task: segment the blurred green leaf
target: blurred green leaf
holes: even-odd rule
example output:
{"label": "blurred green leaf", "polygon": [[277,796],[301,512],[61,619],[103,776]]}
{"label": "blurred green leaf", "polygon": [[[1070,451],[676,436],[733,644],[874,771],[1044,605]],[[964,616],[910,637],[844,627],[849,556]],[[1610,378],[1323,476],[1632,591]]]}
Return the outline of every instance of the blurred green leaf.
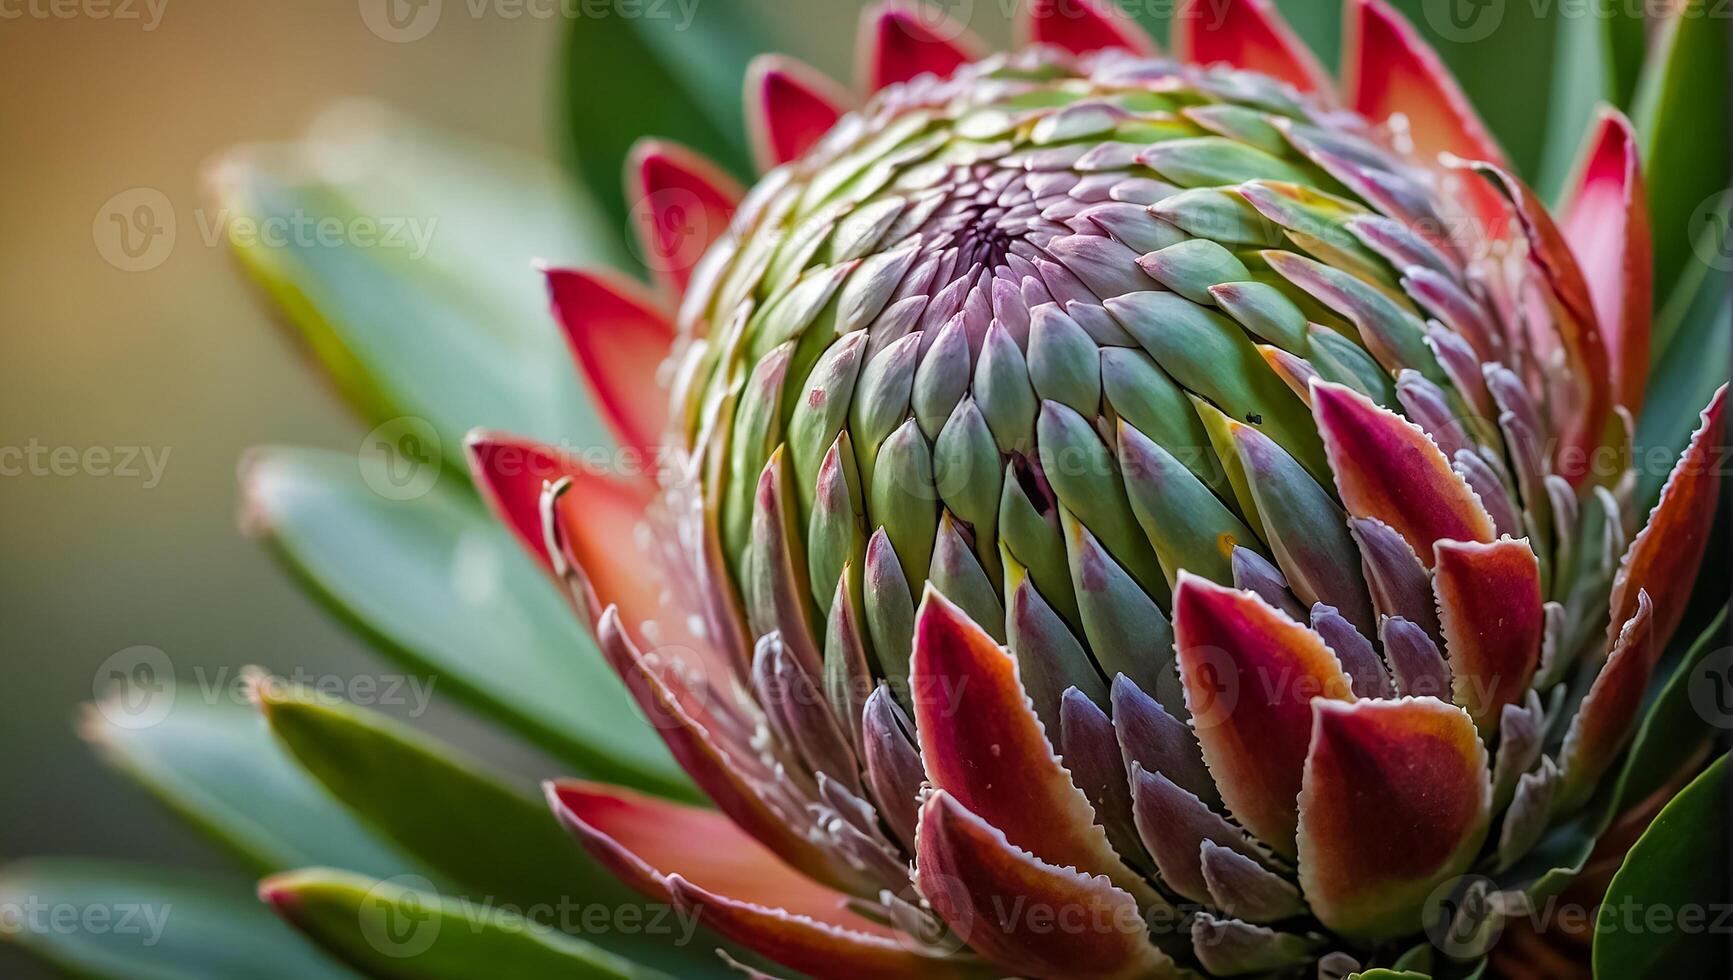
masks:
{"label": "blurred green leaf", "polygon": [[664,976],[525,918],[517,911],[453,899],[413,886],[413,878],[379,881],[343,872],[316,868],[277,875],[260,884],[260,893],[297,927],[334,955],[373,977],[412,980],[461,980],[495,976],[527,979],[651,978]]}
{"label": "blurred green leaf", "polygon": [[1726,623],[1728,609],[1724,605],[1713,621],[1686,650],[1646,710],[1619,773],[1617,812],[1638,804],[1679,773],[1682,766],[1715,737],[1715,730],[1691,700],[1692,685],[1703,681],[1702,673],[1710,654],[1727,650]]}
{"label": "blurred green leaf", "polygon": [[619,258],[617,226],[570,190],[558,169],[505,149],[438,134],[370,103],[347,103],[326,111],[302,142],[238,148],[212,168],[211,179],[225,227],[200,232],[225,235],[242,263],[298,330],[353,404],[374,423],[404,414],[427,420],[453,460],[468,429],[483,426],[580,446],[611,444],[580,382],[531,260],[597,264]]}
{"label": "blurred green leaf", "polygon": [[1645,506],[1656,500],[1673,464],[1699,423],[1699,415],[1719,385],[1727,381],[1727,367],[1733,355],[1733,283],[1726,271],[1709,266],[1702,258],[1719,256],[1718,249],[1733,248],[1733,240],[1723,238],[1729,219],[1727,208],[1733,205],[1733,193],[1721,197],[1721,212],[1699,231],[1698,258],[1688,263],[1681,279],[1667,303],[1657,313],[1652,334],[1654,364],[1635,438],[1639,456],[1637,500]]}
{"label": "blurred green leaf", "polygon": [[1535,186],[1545,200],[1557,202],[1561,199],[1598,104],[1605,103],[1625,107],[1615,55],[1616,39],[1625,37],[1633,21],[1640,42],[1644,28],[1642,12],[1617,3],[1598,5],[1596,9],[1568,16],[1555,13],[1556,46],[1544,144]]}
{"label": "blurred green leaf", "polygon": [[[1656,296],[1666,296],[1690,264],[1703,219],[1715,196],[1727,188],[1729,169],[1729,73],[1727,16],[1707,0],[1688,0],[1661,27],[1649,62],[1645,65],[1635,99],[1633,117],[1642,143],[1644,172],[1654,232]],[[1729,249],[1723,226],[1720,247]]]}
{"label": "blurred green leaf", "polygon": [[600,17],[579,16],[568,25],[560,102],[567,148],[585,185],[609,216],[623,241],[630,241],[628,207],[623,191],[623,165],[631,145],[643,136],[673,139],[712,159],[744,179],[753,173],[745,131],[742,89],[746,66],[755,55],[776,51],[779,46],[769,29],[743,0],[696,0],[657,6],[660,16],[626,16],[612,10]]}
{"label": "blurred green leaf", "polygon": [[389,499],[420,488],[391,484],[385,461],[318,450],[273,449],[257,451],[242,465],[247,522],[326,604],[394,659],[428,675],[438,690],[471,705],[584,773],[661,793],[692,797],[695,792],[552,583],[476,499],[434,468],[432,487],[413,499]]}
{"label": "blurred green leaf", "polygon": [[265,873],[316,863],[335,865],[375,875],[388,875],[405,870],[405,860],[360,826],[274,741],[255,708],[232,699],[238,691],[228,685],[210,692],[183,682],[174,691],[173,709],[165,719],[145,727],[117,724],[113,701],[88,709],[81,730],[106,759],[147,788],[173,810],[241,856],[251,866]]}
{"label": "blurred green leaf", "polygon": [[[617,919],[610,914],[588,937],[598,945],[637,959],[663,964],[685,976],[725,972],[709,951],[715,943],[679,944],[671,943],[674,917],[665,906],[651,906],[602,867],[561,827],[539,796],[502,784],[449,747],[372,711],[314,702],[289,690],[270,690],[260,701],[272,731],[304,767],[362,820],[413,854],[465,896],[508,903],[519,909],[630,909]],[[623,928],[616,923],[651,923],[659,913],[662,930]],[[579,917],[577,925],[595,921]]]}
{"label": "blurred green leaf", "polygon": [[107,980],[208,980],[225,977],[246,977],[252,980],[354,980],[355,975],[325,957],[254,898],[252,882],[139,866],[67,859],[35,859],[0,868],[0,905],[18,912],[0,930],[0,936],[72,975]]}
{"label": "blurred green leaf", "polygon": [[1607,980],[1644,977],[1716,977],[1728,975],[1725,929],[1715,927],[1727,903],[1728,835],[1728,762],[1724,755],[1669,802],[1632,848],[1609,885],[1594,931],[1593,959],[1595,976]]}

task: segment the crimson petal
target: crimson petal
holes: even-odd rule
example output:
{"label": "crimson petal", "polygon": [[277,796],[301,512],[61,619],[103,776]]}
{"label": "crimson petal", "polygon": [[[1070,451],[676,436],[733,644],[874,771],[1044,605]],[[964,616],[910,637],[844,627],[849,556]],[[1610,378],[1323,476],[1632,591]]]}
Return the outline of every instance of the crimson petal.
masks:
{"label": "crimson petal", "polygon": [[1653,289],[1651,229],[1636,140],[1630,122],[1618,110],[1604,108],[1590,136],[1560,228],[1584,273],[1611,365],[1612,399],[1635,415],[1640,411],[1649,368]]}
{"label": "crimson petal", "polygon": [[1345,25],[1342,89],[1352,108],[1376,123],[1399,113],[1406,117],[1416,153],[1428,160],[1445,151],[1463,157],[1503,164],[1506,158],[1440,58],[1411,25],[1382,0],[1349,0]]}
{"label": "crimson petal", "polygon": [[1109,0],[1031,0],[1022,6],[1023,13],[1016,24],[1021,44],[1036,43],[1053,45],[1076,54],[1083,54],[1102,49],[1120,48],[1146,55],[1158,54],[1158,48],[1153,39]]}
{"label": "crimson petal", "polygon": [[1489,544],[1440,540],[1435,547],[1434,588],[1451,676],[1454,703],[1465,708],[1483,732],[1497,731],[1504,705],[1522,702],[1538,665],[1545,622],[1538,559],[1526,540],[1505,538]]}
{"label": "crimson petal", "polygon": [[602,415],[623,446],[640,452],[646,475],[669,418],[666,394],[656,380],[659,367],[668,358],[674,339],[674,327],[645,288],[617,274],[590,270],[548,269],[546,276],[555,315],[562,325],[581,372],[597,401]]}
{"label": "crimson petal", "polygon": [[863,11],[858,60],[860,74],[867,92],[875,92],[889,85],[907,81],[925,72],[946,78],[958,68],[981,57],[985,48],[967,29],[936,7],[919,2],[909,3],[887,0]]}
{"label": "crimson petal", "polygon": [[684,147],[662,140],[642,140],[633,147],[627,163],[628,198],[632,209],[634,230],[644,263],[675,297],[684,293],[699,259],[725,234],[744,192],[736,181],[711,162]]}
{"label": "crimson petal", "polygon": [[1475,494],[1421,428],[1343,385],[1313,381],[1312,408],[1343,503],[1354,517],[1377,519],[1399,532],[1422,561],[1433,559],[1433,544],[1440,539],[1490,542],[1496,533],[1492,521]]}
{"label": "crimson petal", "polygon": [[1038,978],[1125,978],[1176,975],[1172,962],[1149,942],[1146,923],[1134,898],[1104,879],[1043,861],[1009,843],[1005,834],[965,807],[945,790],[935,791],[921,808],[917,860],[919,888],[935,911],[975,950],[1019,976]]}
{"label": "crimson petal", "polygon": [[1351,683],[1333,653],[1314,632],[1287,617],[1251,593],[1225,588],[1184,572],[1174,595],[1174,622],[1179,668],[1203,757],[1230,812],[1268,846],[1289,857],[1295,853],[1296,808],[1307,737],[1313,724],[1310,704],[1315,698],[1352,700]]}
{"label": "crimson petal", "polygon": [[546,568],[552,568],[542,527],[541,498],[546,486],[566,478],[576,478],[580,471],[573,462],[553,448],[533,440],[476,428],[466,436],[465,448],[471,474],[478,491],[494,513],[518,538],[521,544]]}
{"label": "crimson petal", "polygon": [[1655,604],[1653,627],[1658,649],[1665,649],[1679,623],[1692,590],[1690,586],[1701,563],[1717,505],[1723,460],[1719,451],[1723,436],[1723,410],[1727,386],[1722,384],[1701,415],[1701,423],[1668,478],[1658,502],[1622,560],[1611,591],[1609,628],[1613,637],[1636,614],[1639,592],[1646,590]]}
{"label": "crimson petal", "polygon": [[1177,60],[1201,64],[1226,63],[1242,69],[1258,72],[1286,81],[1300,91],[1332,94],[1333,87],[1323,67],[1295,34],[1270,0],[1183,0],[1172,16],[1171,41]]}
{"label": "crimson petal", "polygon": [[851,99],[842,87],[816,70],[794,59],[778,55],[760,55],[748,67],[746,87],[746,117],[756,163],[762,172],[802,156],[840,119]]}
{"label": "crimson petal", "polygon": [[1001,831],[1011,843],[1048,862],[1106,876],[1145,905],[1157,900],[1153,890],[1115,854],[1103,829],[1094,823],[1094,810],[1058,760],[1020,680],[1016,662],[958,607],[928,586],[917,615],[911,676],[917,734],[930,782]]}
{"label": "crimson petal", "polygon": [[1631,733],[1643,703],[1649,680],[1661,648],[1654,628],[1653,605],[1647,592],[1638,590],[1636,611],[1622,626],[1613,651],[1602,666],[1569,729],[1559,758],[1563,774],[1558,800],[1560,810],[1572,809],[1586,800]]}
{"label": "crimson petal", "polygon": [[1485,751],[1471,718],[1460,709],[1431,697],[1346,703],[1319,699],[1312,704],[1314,716],[1300,802],[1298,862],[1302,890],[1314,914],[1329,928],[1348,936],[1369,941],[1418,930],[1422,905],[1439,883],[1466,870],[1484,839],[1489,819],[1491,788]]}

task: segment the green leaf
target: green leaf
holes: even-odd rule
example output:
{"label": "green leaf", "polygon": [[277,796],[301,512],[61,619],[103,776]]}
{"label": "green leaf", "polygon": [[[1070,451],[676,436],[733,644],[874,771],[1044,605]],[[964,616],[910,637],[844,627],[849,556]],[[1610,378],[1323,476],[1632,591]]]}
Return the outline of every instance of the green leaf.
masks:
{"label": "green leaf", "polygon": [[[1626,18],[1621,5],[1612,5],[1614,9],[1573,16],[1555,16],[1556,50],[1541,160],[1535,186],[1544,199],[1559,202],[1564,192],[1586,131],[1591,125],[1597,105],[1604,102],[1617,104],[1615,71],[1612,61],[1612,40],[1615,20]],[[1641,30],[1641,15],[1636,16]]]}
{"label": "green leaf", "polygon": [[259,893],[295,926],[336,957],[373,977],[413,980],[468,980],[473,977],[496,976],[538,980],[544,978],[654,978],[665,976],[550,928],[525,911],[440,896],[411,876],[383,881],[318,867],[274,876],[260,883]]}
{"label": "green leaf", "polygon": [[332,962],[255,900],[251,882],[139,866],[66,859],[35,859],[0,868],[0,907],[8,910],[7,920],[0,924],[0,937],[71,974],[105,980],[203,980],[218,977],[247,977],[253,980],[354,980],[354,974]]}
{"label": "green leaf", "polygon": [[[666,906],[652,904],[620,883],[561,828],[538,795],[503,784],[456,751],[375,712],[316,702],[305,695],[274,686],[262,690],[260,703],[272,731],[302,765],[359,818],[415,856],[463,895],[509,903],[520,909],[578,906],[627,910],[641,922],[657,915],[666,923],[671,912]],[[684,975],[724,972],[708,951],[715,943],[673,944],[666,933],[602,927],[589,935],[596,944],[637,959],[662,963]]]}
{"label": "green leaf", "polygon": [[742,177],[753,173],[746,140],[742,91],[746,65],[756,55],[779,48],[768,28],[745,0],[682,0],[643,7],[662,11],[658,16],[579,16],[568,27],[561,97],[565,141],[579,175],[621,234],[629,239],[628,206],[623,192],[622,171],[631,144],[643,137],[669,138],[692,148]]}
{"label": "green leaf", "polygon": [[1711,654],[1725,652],[1728,609],[1724,605],[1711,623],[1686,650],[1644,714],[1619,774],[1617,812],[1642,802],[1678,773],[1682,765],[1715,738],[1716,731],[1692,699],[1694,691],[1701,698],[1705,683],[1715,684],[1716,679],[1704,673],[1726,665],[1710,662]]}
{"label": "green leaf", "polygon": [[435,132],[371,104],[347,103],[326,111],[305,141],[239,148],[213,167],[211,182],[220,210],[204,234],[221,235],[334,377],[346,397],[374,424],[403,415],[426,421],[447,461],[458,462],[464,434],[477,425],[583,446],[611,444],[579,380],[532,261],[597,264],[619,258],[617,226],[566,186],[559,169],[506,149]]}
{"label": "green leaf", "polygon": [[1717,924],[1727,903],[1728,829],[1728,764],[1724,755],[1669,802],[1632,848],[1610,884],[1596,924],[1593,952],[1594,976],[1608,980],[1643,977],[1726,977],[1728,970],[1725,930]]}
{"label": "green leaf", "polygon": [[317,450],[273,449],[256,451],[241,468],[247,521],[323,601],[393,658],[428,676],[428,683],[479,710],[583,772],[652,791],[692,797],[695,792],[554,586],[508,533],[466,489],[439,475],[422,496],[401,500],[382,460]]}
{"label": "green leaf", "polygon": [[1406,970],[1396,970],[1384,968],[1376,968],[1371,970],[1356,972],[1349,975],[1349,980],[1431,980],[1430,975]]}
{"label": "green leaf", "polygon": [[1689,263],[1702,216],[1712,198],[1727,187],[1729,167],[1728,95],[1730,81],[1726,17],[1717,13],[1707,0],[1689,0],[1662,25],[1649,62],[1645,65],[1635,100],[1633,119],[1639,133],[1653,231],[1656,295],[1666,296]]}
{"label": "green leaf", "polygon": [[[1701,261],[1689,262],[1682,280],[1657,316],[1654,329],[1655,361],[1635,439],[1639,455],[1637,501],[1645,508],[1655,502],[1675,460],[1684,449],[1715,389],[1727,380],[1726,366],[1733,355],[1733,278]],[[1715,228],[1704,230],[1700,248],[1733,248],[1733,239],[1714,245]],[[1733,193],[1722,199],[1722,208],[1733,207]],[[1728,220],[1725,209],[1721,221]],[[1725,234],[1725,223],[1718,231]]]}
{"label": "green leaf", "polygon": [[256,710],[238,700],[239,688],[226,685],[220,672],[213,691],[183,683],[173,689],[172,711],[155,724],[135,726],[111,698],[87,710],[80,731],[106,759],[147,788],[173,810],[232,850],[251,867],[267,873],[319,862],[383,876],[403,871],[406,861],[358,824],[272,739]]}

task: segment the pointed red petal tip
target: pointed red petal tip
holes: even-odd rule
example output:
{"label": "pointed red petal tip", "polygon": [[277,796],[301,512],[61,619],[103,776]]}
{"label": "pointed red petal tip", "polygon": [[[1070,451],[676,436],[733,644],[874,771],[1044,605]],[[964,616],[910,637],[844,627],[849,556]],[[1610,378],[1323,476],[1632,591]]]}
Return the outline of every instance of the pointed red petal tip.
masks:
{"label": "pointed red petal tip", "polygon": [[1504,539],[1488,544],[1442,540],[1435,545],[1434,586],[1452,679],[1453,701],[1467,710],[1478,728],[1489,733],[1497,730],[1504,704],[1521,703],[1538,666],[1544,623],[1543,599],[1538,561],[1527,540]]}
{"label": "pointed red petal tip", "polygon": [[1678,626],[1692,592],[1691,585],[1704,556],[1719,497],[1724,460],[1720,450],[1724,432],[1724,405],[1728,385],[1722,384],[1701,414],[1701,423],[1673,469],[1646,524],[1629,547],[1614,580],[1610,601],[1609,640],[1615,639],[1622,628],[1637,613],[1639,593],[1646,590],[1656,606],[1652,626],[1658,649],[1664,650]]}
{"label": "pointed red petal tip", "polygon": [[964,612],[929,586],[917,614],[910,680],[921,752],[931,784],[955,796],[959,803],[1001,830],[1011,842],[1048,862],[1106,876],[1144,903],[1156,900],[1155,892],[1113,852],[1103,829],[1094,822],[1094,810],[1060,764],[1018,676],[1016,661]]}
{"label": "pointed red petal tip", "polygon": [[627,162],[626,192],[641,260],[675,297],[686,291],[694,266],[715,241],[724,235],[745,191],[734,179],[709,160],[678,144],[659,140],[642,140],[634,146]]}
{"label": "pointed red petal tip", "polygon": [[1438,885],[1467,869],[1486,834],[1492,790],[1484,748],[1467,713],[1434,697],[1349,702],[1315,701],[1300,804],[1298,874],[1306,900],[1321,922],[1347,936],[1376,940],[1419,930],[1423,904]]}
{"label": "pointed red petal tip", "polygon": [[[1510,203],[1528,245],[1530,258],[1564,312],[1552,318],[1569,363],[1566,376],[1585,388],[1571,398],[1574,403],[1563,410],[1555,461],[1557,471],[1575,484],[1589,474],[1592,459],[1606,432],[1608,415],[1612,407],[1612,389],[1608,357],[1588,283],[1562,232],[1536,194],[1507,168],[1489,163],[1456,163],[1456,169],[1476,171],[1487,179]],[[1606,234],[1598,228],[1593,234]]]}
{"label": "pointed red petal tip", "polygon": [[1468,484],[1450,466],[1445,456],[1419,427],[1345,386],[1316,380],[1312,384],[1312,408],[1343,503],[1354,517],[1378,519],[1402,535],[1422,561],[1432,562],[1434,542],[1441,540],[1491,542],[1495,536],[1494,524]]}
{"label": "pointed red petal tip", "polygon": [[1585,276],[1609,358],[1614,401],[1636,414],[1641,409],[1648,372],[1653,293],[1651,229],[1636,140],[1630,121],[1615,109],[1604,107],[1587,141],[1561,228]]}
{"label": "pointed red petal tip", "polygon": [[657,382],[657,372],[670,353],[675,335],[674,327],[647,289],[617,274],[593,270],[549,269],[545,272],[555,315],[563,327],[580,370],[612,431],[624,446],[640,452],[646,477],[652,474],[653,453],[668,426],[667,394]]}
{"label": "pointed red petal tip", "polygon": [[1427,160],[1447,152],[1461,157],[1505,164],[1505,156],[1443,62],[1412,26],[1382,0],[1348,0],[1342,89],[1351,107],[1372,121],[1382,121],[1397,113],[1404,115],[1416,153]]}
{"label": "pointed red petal tip", "polygon": [[1557,804],[1561,813],[1585,802],[1632,732],[1662,645],[1658,644],[1653,615],[1654,608],[1646,591],[1637,591],[1635,613],[1623,624],[1611,651],[1572,722],[1559,757],[1563,775]]}
{"label": "pointed red petal tip", "polygon": [[542,524],[541,499],[545,487],[563,479],[579,476],[579,470],[572,461],[553,448],[533,440],[477,428],[468,434],[464,445],[474,483],[490,509],[517,537],[522,545],[546,568],[552,569]]}
{"label": "pointed red petal tip", "polygon": [[1223,587],[1183,572],[1175,592],[1173,622],[1179,671],[1203,757],[1231,814],[1274,850],[1291,857],[1295,851],[1296,808],[1307,737],[1312,725],[1310,703],[1316,698],[1352,699],[1351,683],[1337,659],[1316,633],[1292,620],[1251,593]]}
{"label": "pointed red petal tip", "polygon": [[[930,796],[921,809],[917,845],[918,888],[937,914],[950,926],[957,939],[1017,976],[1123,978],[1169,975],[1174,964],[1149,942],[1147,926],[1135,899],[1105,879],[1046,862],[1010,844],[1005,835],[941,789]],[[1052,918],[1057,911],[1068,925]]]}
{"label": "pointed red petal tip", "polygon": [[1146,55],[1159,54],[1158,45],[1143,29],[1123,13],[1112,0],[1032,0],[1022,5],[1023,13],[1016,26],[1021,44],[1037,43],[1053,45],[1078,55],[1100,50],[1118,48]]}
{"label": "pointed red petal tip", "polygon": [[627,884],[657,899],[668,898],[665,876],[677,873],[706,889],[740,901],[783,909],[818,921],[885,935],[889,931],[851,912],[846,905],[848,896],[806,878],[716,810],[681,804],[610,785],[574,779],[545,782],[544,792],[555,815],[601,863]]}
{"label": "pointed red petal tip", "polygon": [[705,926],[783,966],[812,976],[875,976],[966,977],[972,975],[964,968],[925,956],[913,949],[914,941],[857,917],[854,925],[843,927],[774,906],[767,906],[710,891],[677,874],[667,879],[672,899]]}
{"label": "pointed red petal tip", "polygon": [[756,165],[762,173],[804,155],[835,125],[852,101],[845,89],[818,71],[794,59],[778,55],[760,55],[749,65],[745,89],[747,122]]}
{"label": "pointed red petal tip", "polygon": [[1241,69],[1258,72],[1286,81],[1300,91],[1333,95],[1334,88],[1321,64],[1293,31],[1270,0],[1183,0],[1173,16],[1171,41],[1177,60],[1199,64],[1226,63]]}
{"label": "pointed red petal tip", "polygon": [[863,86],[870,94],[894,83],[905,82],[925,72],[946,78],[960,66],[984,57],[985,47],[967,28],[938,7],[927,3],[888,0],[863,11],[858,60]]}

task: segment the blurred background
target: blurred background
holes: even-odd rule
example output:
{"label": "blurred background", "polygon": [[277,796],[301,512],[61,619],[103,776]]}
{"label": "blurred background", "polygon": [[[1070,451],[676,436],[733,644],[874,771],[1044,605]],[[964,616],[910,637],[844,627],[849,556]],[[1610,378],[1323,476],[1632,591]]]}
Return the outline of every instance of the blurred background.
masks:
{"label": "blurred background", "polygon": [[[435,28],[413,39],[381,37],[371,0],[214,0],[0,1],[0,147],[0,446],[41,463],[0,474],[0,704],[7,749],[0,758],[0,859],[68,853],[218,867],[223,860],[131,783],[108,771],[76,736],[73,719],[117,653],[142,645],[164,650],[180,680],[216,683],[244,664],[337,677],[383,670],[382,662],[296,589],[263,549],[236,530],[235,462],[251,444],[298,443],[355,452],[368,426],[347,411],[246,280],[212,226],[216,209],[200,182],[207,160],[233,143],[294,138],[331,101],[355,95],[381,100],[432,124],[549,158],[568,159],[559,65],[578,3],[448,0]],[[1472,38],[1446,20],[1435,24],[1419,1],[1398,4],[1429,32],[1525,170],[1559,170],[1559,161],[1540,161],[1542,100],[1507,97],[1553,72],[1553,28],[1532,19],[1547,5],[1501,4],[1497,29]],[[840,79],[850,76],[855,0],[749,1],[787,47]],[[143,194],[161,195],[179,228],[171,249],[141,258],[115,238],[114,211]],[[535,761],[509,758],[479,722],[447,710],[416,720],[516,770],[535,772]],[[1337,7],[1326,0],[1281,4],[1329,64],[1335,59]],[[702,111],[692,106],[633,106],[633,82],[623,69],[615,84],[580,94],[644,119]],[[1006,40],[1005,0],[952,0],[946,6],[991,41]],[[696,25],[726,32],[734,0],[683,0]],[[31,969],[0,943],[0,975],[33,975]],[[521,287],[533,298],[541,288],[526,264]]]}

